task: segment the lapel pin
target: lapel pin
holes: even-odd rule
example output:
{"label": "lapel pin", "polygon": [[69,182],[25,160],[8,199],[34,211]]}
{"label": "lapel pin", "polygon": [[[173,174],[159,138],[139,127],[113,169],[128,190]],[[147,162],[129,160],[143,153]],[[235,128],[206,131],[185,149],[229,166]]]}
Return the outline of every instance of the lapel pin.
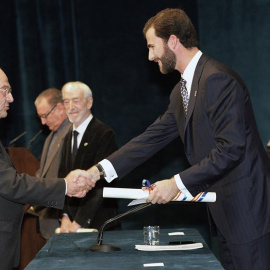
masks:
{"label": "lapel pin", "polygon": [[84,142],[84,146],[87,146],[88,145],[87,141],[85,144]]}
{"label": "lapel pin", "polygon": [[196,89],[194,96],[195,98],[197,94],[197,90]]}

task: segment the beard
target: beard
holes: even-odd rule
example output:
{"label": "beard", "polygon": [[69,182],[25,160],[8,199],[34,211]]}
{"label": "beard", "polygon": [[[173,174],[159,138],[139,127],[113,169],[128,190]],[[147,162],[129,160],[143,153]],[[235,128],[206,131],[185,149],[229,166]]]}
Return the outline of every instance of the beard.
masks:
{"label": "beard", "polygon": [[162,65],[160,65],[160,69],[161,73],[166,74],[174,71],[175,70],[176,62],[176,57],[174,53],[169,49],[167,45],[165,45],[164,48],[164,52],[160,59]]}

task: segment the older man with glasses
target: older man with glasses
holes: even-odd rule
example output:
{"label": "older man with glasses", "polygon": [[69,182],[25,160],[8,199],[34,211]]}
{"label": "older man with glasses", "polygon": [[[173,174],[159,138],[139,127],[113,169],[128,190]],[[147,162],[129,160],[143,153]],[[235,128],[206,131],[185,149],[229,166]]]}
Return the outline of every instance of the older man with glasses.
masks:
{"label": "older man with glasses", "polygon": [[[71,124],[68,119],[65,110],[62,99],[62,95],[61,91],[55,88],[48,88],[39,94],[35,101],[37,113],[43,125],[47,125],[51,132],[45,141],[41,157],[40,168],[35,176],[46,178],[57,177],[61,158],[60,154],[62,149],[63,139],[71,127]],[[45,239],[49,239],[54,233],[55,229],[59,227],[59,219],[62,215],[62,211],[57,209],[36,206],[34,209],[39,216],[40,222],[40,232]]]}
{"label": "older man with glasses", "polygon": [[[20,257],[20,242],[21,226],[24,214],[24,208],[25,204],[40,205],[61,209],[64,205],[65,195],[83,197],[91,187],[86,185],[85,177],[89,177],[85,171],[77,170],[70,173],[65,178],[51,178],[47,180],[30,176],[26,174],[18,174],[0,141],[0,240],[0,269],[10,270],[19,265]],[[11,87],[5,73],[0,68],[0,118],[6,118],[10,103],[14,101],[11,91]]]}

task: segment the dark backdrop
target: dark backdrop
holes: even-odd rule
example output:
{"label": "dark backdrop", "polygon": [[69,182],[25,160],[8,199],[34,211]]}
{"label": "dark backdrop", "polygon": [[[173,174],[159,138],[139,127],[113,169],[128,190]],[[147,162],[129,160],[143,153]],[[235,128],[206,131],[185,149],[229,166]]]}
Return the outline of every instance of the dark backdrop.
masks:
{"label": "dark backdrop", "polygon": [[[14,102],[11,106],[8,118],[0,120],[0,136],[5,147],[13,139],[24,131],[28,133],[16,142],[16,146],[27,146],[32,137],[42,128],[34,107],[34,99],[44,89],[54,86],[60,89],[66,81],[79,80],[89,85],[94,93],[93,114],[115,130],[119,147],[139,134],[167,108],[170,91],[180,77],[177,73],[164,76],[160,74],[157,64],[151,63],[147,60],[148,52],[142,33],[142,29],[147,19],[162,9],[168,7],[183,8],[192,19],[197,30],[202,51],[231,66],[244,78],[250,90],[260,131],[265,145],[270,133],[268,119],[270,112],[268,104],[269,94],[268,88],[269,82],[268,70],[269,56],[269,24],[268,19],[270,0],[253,1],[249,0],[227,1],[163,0],[110,1],[90,0],[0,0],[0,65],[8,76],[13,89]],[[174,227],[189,226],[198,228],[208,243],[212,245],[208,230],[206,209],[204,204],[173,204],[152,207],[123,219],[123,228],[141,228],[145,225],[159,225],[163,227]],[[142,179],[147,178],[153,181],[170,177],[187,166],[181,142],[177,140],[117,183],[123,187],[140,187]],[[34,142],[30,149],[38,159],[48,130],[43,127],[43,132]],[[120,211],[126,211],[127,200],[120,200]]]}

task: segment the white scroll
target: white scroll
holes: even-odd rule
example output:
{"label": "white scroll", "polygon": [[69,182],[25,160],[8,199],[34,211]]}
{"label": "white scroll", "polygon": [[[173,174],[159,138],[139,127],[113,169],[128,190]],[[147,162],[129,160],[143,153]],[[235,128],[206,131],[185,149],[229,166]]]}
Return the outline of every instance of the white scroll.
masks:
{"label": "white scroll", "polygon": [[[136,200],[131,203],[128,205],[133,205],[146,202],[146,200],[149,194],[149,190],[136,189],[120,188],[111,188],[105,187],[103,190],[103,197],[108,198],[130,199]],[[215,202],[216,200],[216,193],[214,192],[202,192],[197,195],[194,197],[190,196],[190,197],[185,196],[182,192],[179,192],[175,198],[174,197],[173,201],[177,201],[198,202]]]}

